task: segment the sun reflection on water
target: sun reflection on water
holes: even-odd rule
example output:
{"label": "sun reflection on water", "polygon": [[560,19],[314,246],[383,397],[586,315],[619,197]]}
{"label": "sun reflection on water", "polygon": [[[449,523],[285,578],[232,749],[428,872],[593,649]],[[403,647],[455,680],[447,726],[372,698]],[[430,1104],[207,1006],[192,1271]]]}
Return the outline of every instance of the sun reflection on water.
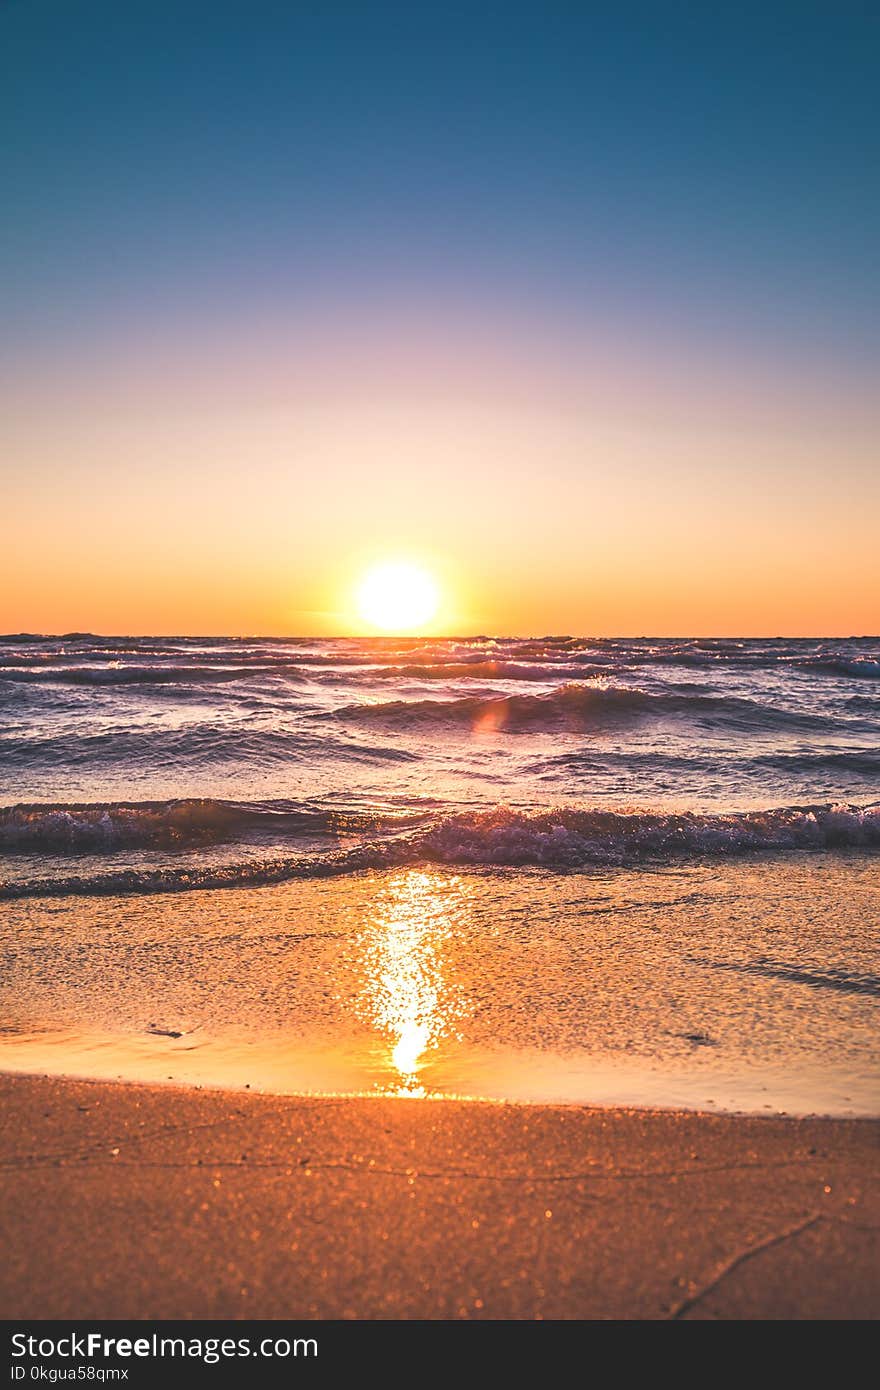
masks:
{"label": "sun reflection on water", "polygon": [[375,911],[360,941],[364,986],[359,1010],[373,1027],[378,1028],[392,1044],[387,1059],[395,1075],[385,1090],[410,1096],[428,1094],[421,1078],[427,1053],[454,1034],[454,1026],[465,1010],[460,990],[448,979],[448,951],[459,931],[466,908],[467,884],[461,878],[431,871],[407,870],[390,878],[377,898]]}

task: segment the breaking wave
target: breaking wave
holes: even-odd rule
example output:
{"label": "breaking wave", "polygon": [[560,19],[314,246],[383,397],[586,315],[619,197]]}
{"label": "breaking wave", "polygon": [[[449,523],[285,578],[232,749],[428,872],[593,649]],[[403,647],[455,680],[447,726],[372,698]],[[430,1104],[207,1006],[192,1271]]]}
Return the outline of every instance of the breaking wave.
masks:
{"label": "breaking wave", "polygon": [[425,817],[416,811],[333,809],[288,801],[245,803],[208,798],[189,798],[160,802],[116,802],[105,804],[21,805],[0,809],[0,851],[23,853],[99,853],[125,849],[186,848],[265,836],[294,839],[304,835],[363,834],[417,823]]}
{"label": "breaking wave", "polygon": [[[880,803],[865,807],[831,803],[728,814],[676,814],[660,812],[565,808],[530,813],[505,807],[436,817],[413,827],[404,817],[377,815],[372,826],[350,822],[345,828],[362,836],[357,842],[318,851],[221,865],[145,868],[0,883],[0,898],[145,893],[248,887],[404,865],[437,864],[478,867],[536,866],[549,871],[569,871],[595,866],[755,853],[880,848]],[[303,808],[239,807],[232,803],[192,802],[145,807],[85,808],[13,808],[3,813],[5,826],[32,836],[30,849],[56,848],[74,821],[83,835],[141,835],[143,844],[162,844],[161,836],[225,835],[236,819],[274,815],[292,815],[291,833],[302,827]],[[379,830],[378,838],[363,837]]]}

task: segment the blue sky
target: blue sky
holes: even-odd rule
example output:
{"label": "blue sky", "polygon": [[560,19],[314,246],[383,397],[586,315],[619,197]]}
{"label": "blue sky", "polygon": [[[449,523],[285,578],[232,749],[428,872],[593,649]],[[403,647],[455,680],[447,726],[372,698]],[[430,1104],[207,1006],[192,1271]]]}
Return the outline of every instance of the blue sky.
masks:
{"label": "blue sky", "polygon": [[258,4],[15,0],[0,7],[2,168],[7,205],[2,244],[9,333],[121,313],[146,315],[206,299],[291,298],[310,291],[370,297],[380,288],[530,298],[568,313],[615,306],[623,313],[691,315],[696,329],[766,332],[795,350],[856,356],[876,346],[880,127],[876,97],[880,36],[876,7],[855,4],[623,5],[560,4],[516,5]]}

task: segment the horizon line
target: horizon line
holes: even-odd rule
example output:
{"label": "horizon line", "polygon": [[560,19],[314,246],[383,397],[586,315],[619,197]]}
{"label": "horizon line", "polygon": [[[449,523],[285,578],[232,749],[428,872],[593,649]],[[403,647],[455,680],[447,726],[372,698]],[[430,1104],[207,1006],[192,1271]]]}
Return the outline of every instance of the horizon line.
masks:
{"label": "horizon line", "polygon": [[39,632],[22,630],[0,634],[0,642],[65,640],[69,641],[129,639],[202,640],[302,642],[329,641],[473,641],[576,640],[602,642],[629,641],[880,641],[880,633],[824,633],[788,634],[779,632],[759,634],[708,632],[605,634],[554,632],[509,632],[435,633],[429,632],[308,634],[252,632],[166,632],[154,631],[132,632],[100,632],[76,628],[65,632]]}

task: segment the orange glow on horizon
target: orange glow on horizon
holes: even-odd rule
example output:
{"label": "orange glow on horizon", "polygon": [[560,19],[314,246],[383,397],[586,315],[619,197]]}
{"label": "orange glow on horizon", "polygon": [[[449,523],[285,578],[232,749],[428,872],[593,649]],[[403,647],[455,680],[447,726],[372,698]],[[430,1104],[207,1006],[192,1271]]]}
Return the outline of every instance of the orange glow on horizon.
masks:
{"label": "orange glow on horizon", "polygon": [[[880,590],[874,531],[880,473],[875,466],[876,408],[806,380],[794,386],[698,363],[678,364],[669,352],[646,360],[603,339],[604,353],[570,344],[564,360],[538,360],[524,331],[495,344],[463,323],[458,344],[433,345],[429,333],[400,332],[400,342],[348,345],[340,330],[325,352],[270,340],[249,366],[215,343],[166,362],[132,351],[59,374],[50,363],[18,371],[0,393],[10,459],[3,499],[8,521],[0,566],[0,631],[330,637],[396,630],[447,634],[617,636],[834,636],[877,632]],[[433,577],[440,599],[430,619],[360,611],[355,596],[366,572],[399,556]]]}

